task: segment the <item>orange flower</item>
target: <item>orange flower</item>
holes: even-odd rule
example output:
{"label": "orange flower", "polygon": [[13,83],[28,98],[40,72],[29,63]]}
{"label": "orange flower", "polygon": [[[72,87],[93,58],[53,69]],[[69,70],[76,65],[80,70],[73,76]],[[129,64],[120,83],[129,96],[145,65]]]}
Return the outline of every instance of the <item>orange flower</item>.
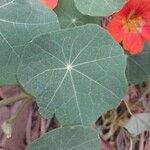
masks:
{"label": "orange flower", "polygon": [[53,9],[57,6],[58,0],[41,0],[41,2],[49,8]]}
{"label": "orange flower", "polygon": [[120,43],[122,43],[123,48],[132,55],[141,53],[144,47],[144,41],[149,41],[150,43],[150,0],[128,0],[128,1],[120,11],[112,15],[112,20],[108,23],[107,28],[108,30],[115,39]]}

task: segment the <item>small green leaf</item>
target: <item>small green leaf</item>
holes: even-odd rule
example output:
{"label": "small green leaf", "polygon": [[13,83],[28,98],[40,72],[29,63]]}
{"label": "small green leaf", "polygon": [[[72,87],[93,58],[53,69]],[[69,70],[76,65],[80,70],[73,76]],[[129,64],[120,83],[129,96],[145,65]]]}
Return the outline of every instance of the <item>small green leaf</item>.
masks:
{"label": "small green leaf", "polygon": [[35,141],[30,145],[27,148],[27,150],[100,150],[100,144],[98,136],[95,130],[89,127],[81,126],[71,126],[73,127],[68,127],[60,128],[53,130],[47,133],[43,136]]}
{"label": "small green leaf", "polygon": [[125,127],[130,133],[134,135],[138,135],[145,131],[150,131],[150,113],[138,113],[140,114],[136,114],[133,116],[131,118],[125,126]]}
{"label": "small green leaf", "polygon": [[89,23],[92,23],[99,24],[100,20],[100,17],[92,17],[85,15],[81,14],[77,9],[74,4],[74,0],[59,0],[59,2],[57,8],[55,10],[56,14],[57,14],[60,24],[62,28],[66,28],[82,25]]}
{"label": "small green leaf", "polygon": [[37,0],[1,0],[0,3],[0,84],[15,84],[17,83],[16,78],[16,74],[17,70],[24,47],[24,45],[28,42],[35,36],[38,34],[45,33],[59,29],[59,25],[57,17],[54,12],[48,9],[44,6]]}
{"label": "small green leaf", "polygon": [[40,111],[45,117],[50,117],[54,113],[55,113],[59,121],[64,124],[85,124],[89,125],[97,119],[101,113],[116,106],[120,102],[122,97],[126,94],[127,84],[125,76],[126,60],[120,45],[113,41],[106,31],[97,25],[87,25],[55,32],[41,36],[33,40],[27,47],[18,71],[18,79],[27,92],[28,92],[36,97]]}
{"label": "small green leaf", "polygon": [[118,11],[124,4],[127,1],[125,0],[74,0],[77,8],[81,13],[92,16],[105,16],[110,15],[114,12]]}
{"label": "small green leaf", "polygon": [[12,124],[6,121],[1,125],[2,130],[7,138],[10,138],[12,133]]}
{"label": "small green leaf", "polygon": [[138,56],[128,56],[127,66],[126,73],[127,77],[129,81],[135,84],[141,83],[142,81],[147,80],[149,75],[150,75],[150,44],[146,42],[144,52]]}

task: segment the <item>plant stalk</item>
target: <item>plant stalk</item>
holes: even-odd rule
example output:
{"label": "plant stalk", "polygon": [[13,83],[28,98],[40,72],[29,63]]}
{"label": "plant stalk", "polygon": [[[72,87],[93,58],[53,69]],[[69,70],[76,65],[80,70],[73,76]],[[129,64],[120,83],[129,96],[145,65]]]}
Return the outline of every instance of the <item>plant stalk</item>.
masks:
{"label": "plant stalk", "polygon": [[1,107],[12,104],[16,102],[21,101],[27,99],[34,99],[32,97],[24,93],[21,94],[17,96],[15,96],[1,100],[0,103],[0,107]]}

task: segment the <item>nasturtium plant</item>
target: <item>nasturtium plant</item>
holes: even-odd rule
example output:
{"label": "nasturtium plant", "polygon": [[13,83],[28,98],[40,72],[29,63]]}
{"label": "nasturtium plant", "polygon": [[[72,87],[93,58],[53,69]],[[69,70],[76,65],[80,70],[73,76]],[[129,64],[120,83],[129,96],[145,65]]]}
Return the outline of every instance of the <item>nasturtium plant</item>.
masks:
{"label": "nasturtium plant", "polygon": [[121,43],[126,52],[133,55],[137,55],[143,52],[144,46],[144,42],[150,42],[150,24],[149,26],[150,15],[148,15],[150,12],[150,7],[149,0],[138,1],[136,0],[129,0],[123,7],[121,10],[116,13],[113,14],[111,20],[107,25],[107,29],[111,34],[117,42]]}
{"label": "nasturtium plant", "polygon": [[39,34],[45,33],[56,30],[60,29],[57,17],[55,13],[42,5],[41,5],[40,1],[36,0],[8,0],[10,1],[1,0],[0,3],[0,48],[1,46],[0,55],[0,84],[17,84],[16,75],[16,73],[24,47],[28,42],[32,40],[33,37]]}
{"label": "nasturtium plant", "polygon": [[126,93],[127,85],[125,74],[126,62],[126,58],[121,48],[109,35],[109,34],[97,25],[86,25],[71,29],[67,29],[40,36],[36,38],[27,46],[18,70],[18,80],[29,93],[35,96],[41,113],[45,117],[50,117],[54,112],[62,124],[82,124],[89,125],[96,120],[101,113],[116,106],[124,95]]}
{"label": "nasturtium plant", "polygon": [[125,5],[126,0],[74,0],[77,8],[81,13],[92,16],[105,16],[110,15],[114,12],[118,11],[123,5],[124,3]]}
{"label": "nasturtium plant", "polygon": [[[95,130],[89,127],[83,126],[74,126],[70,127],[67,127],[56,129],[52,131],[47,133],[42,137],[39,139],[35,141],[30,145],[28,146],[27,150],[49,150],[47,149],[54,150],[92,150],[99,150],[100,148],[99,139],[97,134]],[[47,144],[48,143],[50,144]]]}
{"label": "nasturtium plant", "polygon": [[60,24],[62,28],[66,28],[73,27],[86,24],[88,23],[99,24],[100,20],[100,17],[93,17],[81,14],[77,9],[75,6],[74,1],[75,0],[59,0],[59,2],[58,6],[54,10],[56,13],[58,17],[59,21]]}
{"label": "nasturtium plant", "polygon": [[[48,119],[55,115],[58,120],[60,127],[45,134],[26,148],[30,150],[99,150],[101,146],[99,142],[99,138],[98,134],[94,128],[95,122],[101,114],[109,110],[117,107],[126,94],[128,82],[138,84],[150,77],[150,70],[149,66],[150,54],[150,44],[146,42],[144,51],[140,54],[132,56],[133,53],[126,53],[124,49],[123,40],[116,40],[108,28],[108,24],[112,24],[111,28],[114,34],[122,38],[125,36],[127,41],[131,39],[126,32],[120,36],[119,31],[123,29],[126,24],[130,32],[138,32],[144,29],[143,33],[148,39],[150,26],[148,21],[150,9],[148,0],[142,0],[148,5],[137,5],[136,10],[146,10],[144,14],[145,18],[143,22],[139,22],[141,15],[134,19],[135,15],[134,5],[130,9],[129,17],[126,9],[122,9],[126,17],[119,20],[122,27],[114,26],[114,24],[118,25],[113,18],[117,11],[121,10],[122,6],[128,1],[124,0],[54,0],[50,1],[46,0],[0,0],[0,86],[14,84],[21,88],[21,94],[12,98],[8,98],[6,101],[0,100],[0,107],[22,100],[27,100],[35,101],[38,106],[40,115],[46,119]],[[11,132],[12,123],[17,118],[16,114],[9,126],[3,125],[3,130],[6,129]],[[137,0],[128,0],[131,4],[137,4]],[[131,45],[135,43],[133,39],[130,41]],[[100,22],[104,25],[100,28]],[[145,28],[142,27],[146,24]]]}

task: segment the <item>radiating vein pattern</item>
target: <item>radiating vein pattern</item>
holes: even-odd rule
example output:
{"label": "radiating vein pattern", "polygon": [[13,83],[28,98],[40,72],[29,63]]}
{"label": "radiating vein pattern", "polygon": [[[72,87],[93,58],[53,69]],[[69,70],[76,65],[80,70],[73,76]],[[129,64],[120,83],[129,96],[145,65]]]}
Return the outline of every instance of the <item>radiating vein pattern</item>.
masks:
{"label": "radiating vein pattern", "polygon": [[54,113],[63,124],[84,124],[88,125],[95,121],[99,115],[101,113],[116,106],[124,95],[127,87],[125,75],[126,59],[120,46],[112,40],[106,32],[97,25],[84,25],[86,26],[77,27],[73,29],[67,29],[40,36],[36,38],[26,47],[22,62],[21,63],[18,70],[18,78],[20,82],[26,90],[37,98],[37,102],[41,113],[46,117],[50,117]]}

